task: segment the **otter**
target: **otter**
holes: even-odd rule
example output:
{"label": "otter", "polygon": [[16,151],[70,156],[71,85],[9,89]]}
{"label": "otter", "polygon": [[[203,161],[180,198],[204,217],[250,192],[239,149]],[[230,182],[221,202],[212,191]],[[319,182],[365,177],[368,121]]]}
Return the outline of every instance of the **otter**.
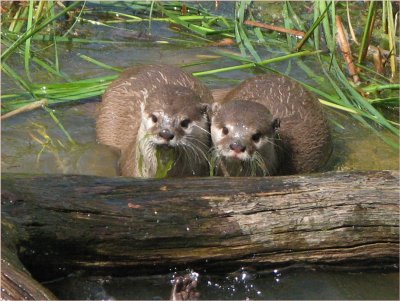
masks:
{"label": "otter", "polygon": [[244,176],[307,173],[315,171],[322,167],[328,159],[332,150],[331,137],[329,127],[321,106],[317,98],[295,81],[279,75],[271,74],[264,74],[246,80],[227,93],[222,100],[213,104],[211,114],[212,162],[216,175]]}
{"label": "otter", "polygon": [[209,174],[209,165],[207,155],[211,142],[209,130],[209,121],[207,110],[213,98],[209,90],[198,80],[189,74],[176,67],[167,65],[148,65],[128,69],[122,73],[118,79],[111,83],[104,94],[98,109],[96,124],[97,139],[101,143],[120,150],[119,169],[122,176],[144,177],[199,176]]}
{"label": "otter", "polygon": [[258,103],[239,100],[232,100],[223,105],[217,102],[212,105],[212,116],[211,135],[214,146],[211,150],[211,165],[216,167],[216,174],[222,174],[226,176],[263,176],[275,174],[278,167],[278,161],[276,147],[276,135],[279,124],[279,119],[274,119],[266,107]]}

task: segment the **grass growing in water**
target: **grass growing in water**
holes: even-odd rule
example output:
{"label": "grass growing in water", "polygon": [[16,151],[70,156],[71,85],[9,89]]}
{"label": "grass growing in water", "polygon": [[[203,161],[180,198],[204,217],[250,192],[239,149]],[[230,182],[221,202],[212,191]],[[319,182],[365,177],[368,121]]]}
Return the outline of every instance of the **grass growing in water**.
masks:
{"label": "grass growing in water", "polygon": [[[120,24],[167,22],[181,28],[181,34],[190,37],[190,44],[201,46],[226,38],[236,39],[236,46],[241,54],[235,55],[227,51],[217,51],[216,55],[223,56],[232,61],[232,66],[193,73],[196,77],[244,69],[272,70],[278,72],[271,64],[285,60],[289,62],[285,74],[290,76],[293,65],[291,59],[296,58],[295,62],[318,85],[312,86],[304,81],[300,82],[320,96],[322,103],[350,113],[360,122],[376,131],[375,124],[385,128],[398,137],[399,127],[397,122],[386,119],[377,108],[399,106],[398,98],[399,84],[395,82],[398,75],[397,50],[395,46],[399,40],[394,31],[393,2],[383,0],[382,28],[387,30],[387,65],[390,69],[390,76],[370,72],[370,64],[365,58],[377,27],[371,25],[378,17],[378,6],[375,2],[352,5],[364,5],[368,12],[364,24],[364,34],[360,46],[354,45],[358,54],[357,62],[360,69],[361,85],[352,84],[344,70],[346,66],[337,48],[335,16],[347,12],[344,4],[331,1],[318,1],[307,3],[313,12],[313,20],[309,22],[301,20],[297,8],[289,2],[281,2],[282,10],[285,14],[285,21],[282,27],[305,31],[305,36],[300,42],[291,34],[279,35],[243,24],[247,20],[254,20],[254,10],[250,1],[237,1],[235,16],[229,17],[212,14],[201,6],[194,7],[182,2],[103,2],[100,6],[92,5],[96,10],[83,6],[83,2],[73,2],[70,6],[62,7],[55,1],[34,1],[30,0],[26,6],[12,4],[8,12],[3,15],[4,24],[2,34],[2,71],[16,81],[24,92],[14,94],[2,95],[2,114],[16,109],[39,99],[46,98],[50,105],[75,101],[101,95],[111,81],[117,77],[120,69],[81,54],[79,58],[116,73],[109,76],[73,81],[59,69],[59,62],[57,44],[69,42],[84,43],[116,44],[123,43],[134,45],[137,41],[132,42],[108,40],[97,40],[72,37],[64,34],[71,32],[71,27],[59,32],[60,25],[66,22],[63,18],[69,19],[72,27],[79,21],[99,29],[103,27],[116,27]],[[43,84],[31,82],[31,66],[43,69],[57,78],[56,82]],[[324,75],[316,74],[299,58],[303,56],[315,56]],[[46,39],[54,49],[55,57],[50,61],[39,47],[38,39]],[[8,62],[11,56],[22,57],[25,75],[15,71]],[[261,55],[274,44],[279,50],[280,54],[268,59]],[[162,43],[186,43],[178,38],[163,38]],[[398,147],[397,139],[385,140],[390,145]]]}

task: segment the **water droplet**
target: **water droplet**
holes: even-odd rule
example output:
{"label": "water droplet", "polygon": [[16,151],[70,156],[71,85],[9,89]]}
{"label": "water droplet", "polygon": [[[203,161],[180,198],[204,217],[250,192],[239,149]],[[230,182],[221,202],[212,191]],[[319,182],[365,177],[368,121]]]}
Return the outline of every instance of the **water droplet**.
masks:
{"label": "water droplet", "polygon": [[190,273],[190,277],[193,281],[197,281],[199,276],[199,273],[192,271]]}

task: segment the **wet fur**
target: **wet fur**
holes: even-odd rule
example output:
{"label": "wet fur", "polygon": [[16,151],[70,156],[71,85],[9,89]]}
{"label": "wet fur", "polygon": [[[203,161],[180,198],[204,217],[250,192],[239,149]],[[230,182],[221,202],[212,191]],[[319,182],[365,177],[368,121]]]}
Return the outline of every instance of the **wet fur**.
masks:
{"label": "wet fur", "polygon": [[[129,69],[122,73],[120,77],[111,84],[103,96],[98,112],[96,126],[97,138],[99,142],[121,150],[120,165],[121,174],[125,176],[146,177],[155,177],[157,169],[156,148],[160,155],[158,160],[166,161],[170,159],[169,154],[173,151],[174,163],[167,176],[181,176],[208,175],[208,162],[205,155],[210,147],[209,122],[206,112],[207,104],[212,101],[211,93],[201,82],[189,74],[176,67],[165,65],[149,65]],[[160,112],[160,120],[169,120],[168,128],[175,133],[173,147],[160,147],[155,143],[160,139],[156,127],[149,127],[149,114],[155,111]],[[190,126],[193,131],[189,134],[179,127],[179,122],[186,117],[190,117],[192,121]],[[139,170],[139,160],[140,156],[143,169]]]}
{"label": "wet fur", "polygon": [[[233,100],[222,105],[215,103],[213,104],[211,118],[212,122],[211,131],[213,146],[211,150],[211,160],[215,169],[216,175],[233,176],[260,176],[273,175],[277,172],[278,164],[278,157],[276,149],[276,142],[278,126],[278,120],[275,120],[267,109],[259,103],[248,101]],[[235,145],[246,148],[242,151],[235,151],[230,146]],[[256,135],[260,136],[256,141],[252,138]]]}
{"label": "wet fur", "polygon": [[[262,105],[271,112],[273,119],[280,119],[279,138],[276,142],[276,149],[279,160],[277,172],[281,174],[306,173],[318,170],[325,164],[331,154],[332,148],[331,137],[329,127],[321,106],[317,98],[296,82],[283,76],[272,74],[267,74],[251,78],[243,82],[227,94],[220,103],[222,107],[226,104],[235,100],[239,100],[258,103]],[[256,117],[249,124],[258,122]],[[239,110],[235,114],[243,114]]]}

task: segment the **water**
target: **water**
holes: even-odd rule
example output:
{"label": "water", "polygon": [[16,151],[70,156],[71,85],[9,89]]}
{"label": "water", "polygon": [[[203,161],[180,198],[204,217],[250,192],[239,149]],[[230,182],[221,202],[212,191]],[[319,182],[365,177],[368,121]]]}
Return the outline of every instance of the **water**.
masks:
{"label": "water", "polygon": [[[2,122],[2,172],[11,172],[85,174],[92,175],[115,176],[118,156],[114,151],[97,143],[95,136],[95,119],[94,115],[97,98],[91,103],[72,106],[62,106],[54,108],[54,112],[71,136],[78,143],[72,145],[54,122],[48,113],[42,110],[26,113]],[[399,299],[398,279],[398,273],[377,271],[363,272],[335,272],[304,270],[287,271],[259,274],[249,272],[243,280],[243,271],[236,275],[210,275],[201,270],[199,290],[203,299]],[[169,38],[190,39],[184,32],[171,29],[168,24],[154,22],[152,36],[141,36],[141,32],[146,32],[146,24],[127,24],[123,25],[127,30],[94,27],[89,24],[80,24],[74,29],[77,35],[84,35],[99,39],[112,39],[120,41],[128,41],[132,44],[98,44],[60,43],[58,49],[60,56],[60,68],[74,80],[83,79],[112,73],[81,59],[78,55],[83,54],[115,67],[128,67],[133,65],[157,62],[179,65],[192,63],[203,59],[204,55],[214,55],[217,48],[212,46],[196,47],[167,39]],[[366,170],[399,169],[399,153],[387,145],[378,137],[355,122],[346,115],[327,109],[327,113],[330,118],[334,141],[334,153],[325,170]],[[61,299],[168,299],[170,295],[172,274],[147,277],[102,277],[75,275],[47,284]],[[211,89],[231,86],[237,82],[254,75],[253,71],[234,71],[201,78]],[[198,71],[237,64],[223,57],[206,65],[195,65],[185,70]],[[2,74],[2,93],[9,93],[19,91],[19,86]],[[55,82],[54,78],[40,71],[33,73],[33,81],[38,82]],[[291,74],[301,79],[306,75],[293,64]],[[23,70],[19,60],[15,58],[8,62],[16,69]],[[221,1],[222,8],[229,14],[233,7]],[[287,70],[288,62],[273,65],[283,71]],[[315,63],[309,57],[303,60],[312,69]],[[260,52],[260,54],[270,57],[274,54]],[[49,56],[54,55],[50,46]],[[212,3],[208,3],[210,9],[214,9]],[[382,130],[381,135],[390,135]],[[169,44],[159,44],[160,40]],[[311,83],[311,79],[305,78]]]}
{"label": "water", "polygon": [[[200,294],[199,300],[332,300],[399,300],[399,278],[398,273],[377,271],[363,272],[326,272],[307,269],[283,271],[277,269],[265,274],[257,274],[242,270],[235,274],[221,276],[200,273],[199,282],[197,290]],[[162,300],[169,299],[171,293],[173,274],[142,277],[84,277],[74,275],[45,285],[61,299],[116,299],[135,300],[139,299],[154,300]]]}

